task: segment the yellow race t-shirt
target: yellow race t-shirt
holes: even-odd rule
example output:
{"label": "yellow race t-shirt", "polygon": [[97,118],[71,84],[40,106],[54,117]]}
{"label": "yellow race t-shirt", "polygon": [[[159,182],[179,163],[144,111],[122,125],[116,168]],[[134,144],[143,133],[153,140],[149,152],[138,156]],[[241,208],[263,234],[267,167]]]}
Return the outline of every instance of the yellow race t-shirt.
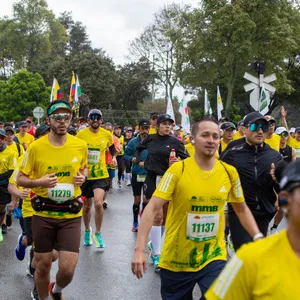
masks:
{"label": "yellow race t-shirt", "polygon": [[295,149],[296,153],[296,158],[299,159],[300,159],[300,141],[298,141],[295,139],[291,137],[290,137],[287,142],[287,144],[291,147]]}
{"label": "yellow race t-shirt", "polygon": [[124,136],[122,135],[119,137],[115,135],[116,138],[118,139],[120,147],[120,151],[118,153],[117,151],[117,156],[123,156],[125,151],[124,146]]}
{"label": "yellow race t-shirt", "polygon": [[156,127],[152,128],[154,127],[150,127],[149,134],[149,135],[152,134],[156,134],[157,132]]}
{"label": "yellow race t-shirt", "polygon": [[27,133],[23,136],[25,137],[21,137],[20,133],[19,133],[15,135],[18,139],[20,144],[24,146],[25,148],[26,149],[27,149],[29,145],[35,141],[34,137],[31,134]]}
{"label": "yellow race t-shirt", "polygon": [[279,234],[270,236],[257,242],[244,245],[229,262],[205,295],[206,300],[284,300],[298,300],[300,296],[300,259],[293,250],[288,239],[286,230],[282,230]]}
{"label": "yellow race t-shirt", "polygon": [[189,155],[192,157],[194,156],[195,150],[194,145],[190,142],[186,144],[185,143],[185,147]]}
{"label": "yellow race t-shirt", "polygon": [[[32,188],[32,191],[39,196],[56,201],[65,201],[81,196],[81,190],[79,186],[74,185],[74,176],[76,176],[78,171],[84,169],[87,164],[87,157],[88,155],[86,142],[79,139],[71,135],[67,134],[67,138],[65,144],[62,146],[55,146],[50,143],[48,139],[48,135],[42,137],[30,145],[25,153],[23,161],[20,167],[20,171],[32,179],[38,179],[47,174],[55,173],[58,178],[58,183],[56,187],[50,189],[43,187]],[[76,214],[42,211],[44,212],[35,212],[34,214],[39,216],[62,219],[78,217],[82,215],[82,211]]]}
{"label": "yellow race t-shirt", "polygon": [[24,149],[23,145],[19,144],[20,154],[19,156],[19,152],[17,144],[14,140],[13,143],[10,145],[7,144],[7,148],[8,147],[12,149],[16,152],[17,157],[21,157],[24,153],[25,152]]}
{"label": "yellow race t-shirt", "polygon": [[[6,148],[1,152],[0,153],[0,174],[4,173],[8,171],[14,170],[15,166],[16,166],[18,157],[14,150],[11,148],[6,146]],[[7,179],[6,182],[7,184]],[[0,182],[1,184],[1,180]]]}
{"label": "yellow race t-shirt", "polygon": [[223,137],[220,141],[220,148],[219,148],[221,151],[222,154],[226,149],[228,145],[228,144],[224,142]]}
{"label": "yellow race t-shirt", "polygon": [[236,133],[233,137],[233,140],[236,140],[245,137],[241,135],[239,131],[236,131]]}
{"label": "yellow race t-shirt", "polygon": [[265,137],[264,142],[270,146],[270,147],[278,152],[280,151],[280,136],[276,134],[272,134],[272,137],[270,139],[266,139]]}
{"label": "yellow race t-shirt", "polygon": [[107,148],[114,144],[112,136],[110,132],[102,128],[101,127],[97,133],[92,132],[88,127],[78,132],[77,137],[78,138],[83,140],[87,143],[88,147],[88,180],[94,180],[108,178],[109,176],[107,169],[106,160],[106,152]]}
{"label": "yellow race t-shirt", "polygon": [[[29,196],[24,199],[23,198],[22,207],[22,217],[25,218],[32,217],[32,216],[34,213],[34,211],[31,204],[30,196]],[[23,160],[24,156],[25,155],[23,155],[19,157],[19,158],[15,169],[9,180],[9,183],[15,185],[19,188],[17,189],[21,190],[25,189],[24,188],[20,186],[19,185],[18,187],[16,183],[16,181],[20,166]]]}
{"label": "yellow race t-shirt", "polygon": [[214,167],[211,171],[202,171],[195,161],[194,157],[190,157],[181,162],[175,163],[167,170],[153,195],[169,202],[166,224],[166,234],[159,266],[162,268],[177,272],[196,272],[203,268],[212,261],[219,260],[226,260],[226,251],[224,239],[224,209],[226,201],[231,202],[243,202],[244,198],[238,174],[235,168],[217,160]]}

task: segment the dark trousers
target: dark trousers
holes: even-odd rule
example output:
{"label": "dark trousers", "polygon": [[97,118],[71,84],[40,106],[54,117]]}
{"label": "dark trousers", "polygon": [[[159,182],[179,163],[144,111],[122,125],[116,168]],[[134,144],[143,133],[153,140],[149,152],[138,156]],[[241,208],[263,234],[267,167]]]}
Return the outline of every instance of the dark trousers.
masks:
{"label": "dark trousers", "polygon": [[[242,245],[253,241],[252,237],[251,237],[241,224],[237,216],[234,212],[229,212],[228,214],[229,224],[231,235],[231,237],[235,251],[237,251]],[[263,212],[256,211],[252,211],[252,213],[255,219],[260,231],[266,236],[268,231],[269,224],[272,219],[274,215],[270,215]]]}
{"label": "dark trousers", "polygon": [[164,269],[161,269],[160,273],[161,279],[161,295],[163,300],[193,300],[193,291],[194,287],[198,282],[202,295],[200,300],[205,300],[204,295],[223,269],[227,261],[222,260],[218,260],[210,263],[199,271],[195,272],[175,272]]}

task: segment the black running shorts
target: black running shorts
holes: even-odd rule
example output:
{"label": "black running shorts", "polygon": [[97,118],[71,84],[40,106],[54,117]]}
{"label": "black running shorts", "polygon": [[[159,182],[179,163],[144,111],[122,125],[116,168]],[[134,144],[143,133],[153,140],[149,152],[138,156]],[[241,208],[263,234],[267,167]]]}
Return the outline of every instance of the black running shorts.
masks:
{"label": "black running shorts", "polygon": [[82,196],[84,196],[88,198],[92,198],[94,195],[94,190],[98,188],[103,189],[105,192],[109,190],[110,187],[109,178],[104,178],[106,179],[102,179],[90,180],[86,181],[81,188],[82,192]]}

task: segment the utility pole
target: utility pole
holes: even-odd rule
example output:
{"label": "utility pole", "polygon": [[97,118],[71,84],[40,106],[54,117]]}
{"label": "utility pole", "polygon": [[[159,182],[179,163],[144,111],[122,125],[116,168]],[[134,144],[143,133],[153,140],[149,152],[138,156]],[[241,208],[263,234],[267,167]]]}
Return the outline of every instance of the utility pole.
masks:
{"label": "utility pole", "polygon": [[258,73],[259,83],[259,92],[258,103],[259,103],[261,95],[262,88],[264,87],[264,74],[266,70],[266,61],[258,62],[257,61],[252,63],[251,62],[251,67],[253,71]]}

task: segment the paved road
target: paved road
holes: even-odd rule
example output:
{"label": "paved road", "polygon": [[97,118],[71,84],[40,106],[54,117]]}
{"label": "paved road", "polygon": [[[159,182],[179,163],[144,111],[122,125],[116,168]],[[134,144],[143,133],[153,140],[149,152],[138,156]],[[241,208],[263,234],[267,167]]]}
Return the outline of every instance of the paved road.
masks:
{"label": "paved road", "polygon": [[[108,207],[105,212],[103,227],[103,236],[106,246],[104,252],[94,246],[89,247],[81,246],[79,261],[73,281],[64,291],[65,300],[105,299],[110,300],[116,299],[121,300],[143,299],[147,300],[160,299],[160,283],[159,276],[154,273],[151,264],[148,271],[142,280],[138,280],[132,275],[130,265],[136,238],[136,233],[131,233],[132,219],[132,195],[130,187],[125,187],[120,190],[114,189],[112,194],[109,195],[108,201]],[[18,223],[14,220],[12,227],[9,228],[8,234],[4,236],[5,240],[0,245],[0,300],[5,300],[16,299],[25,300],[30,299],[30,292],[33,286],[33,279],[25,275],[29,257],[28,252],[23,262],[18,261],[15,257],[14,250],[18,236],[20,231]],[[55,280],[55,273],[57,269],[57,263],[54,263],[51,273],[51,280]]]}
{"label": "paved road", "polygon": [[[154,273],[151,264],[143,279],[139,280],[132,275],[130,265],[135,243],[136,233],[131,233],[132,217],[132,195],[130,187],[124,187],[121,189],[114,189],[108,198],[108,207],[105,211],[103,227],[103,236],[106,246],[104,251],[99,250],[93,246],[89,247],[81,246],[79,261],[73,281],[64,291],[65,300],[92,300],[97,299],[112,300],[116,299],[121,300],[154,300],[161,299],[160,294],[160,283],[159,276]],[[16,220],[10,228],[8,234],[4,236],[5,240],[0,245],[0,300],[25,300],[30,299],[30,292],[33,286],[33,279],[25,275],[29,256],[29,252],[22,263],[16,259],[14,254],[14,250],[20,229]],[[51,273],[51,280],[55,280],[55,273],[57,269],[57,263],[54,263]],[[197,286],[194,292],[194,299],[200,299],[200,293]]]}

